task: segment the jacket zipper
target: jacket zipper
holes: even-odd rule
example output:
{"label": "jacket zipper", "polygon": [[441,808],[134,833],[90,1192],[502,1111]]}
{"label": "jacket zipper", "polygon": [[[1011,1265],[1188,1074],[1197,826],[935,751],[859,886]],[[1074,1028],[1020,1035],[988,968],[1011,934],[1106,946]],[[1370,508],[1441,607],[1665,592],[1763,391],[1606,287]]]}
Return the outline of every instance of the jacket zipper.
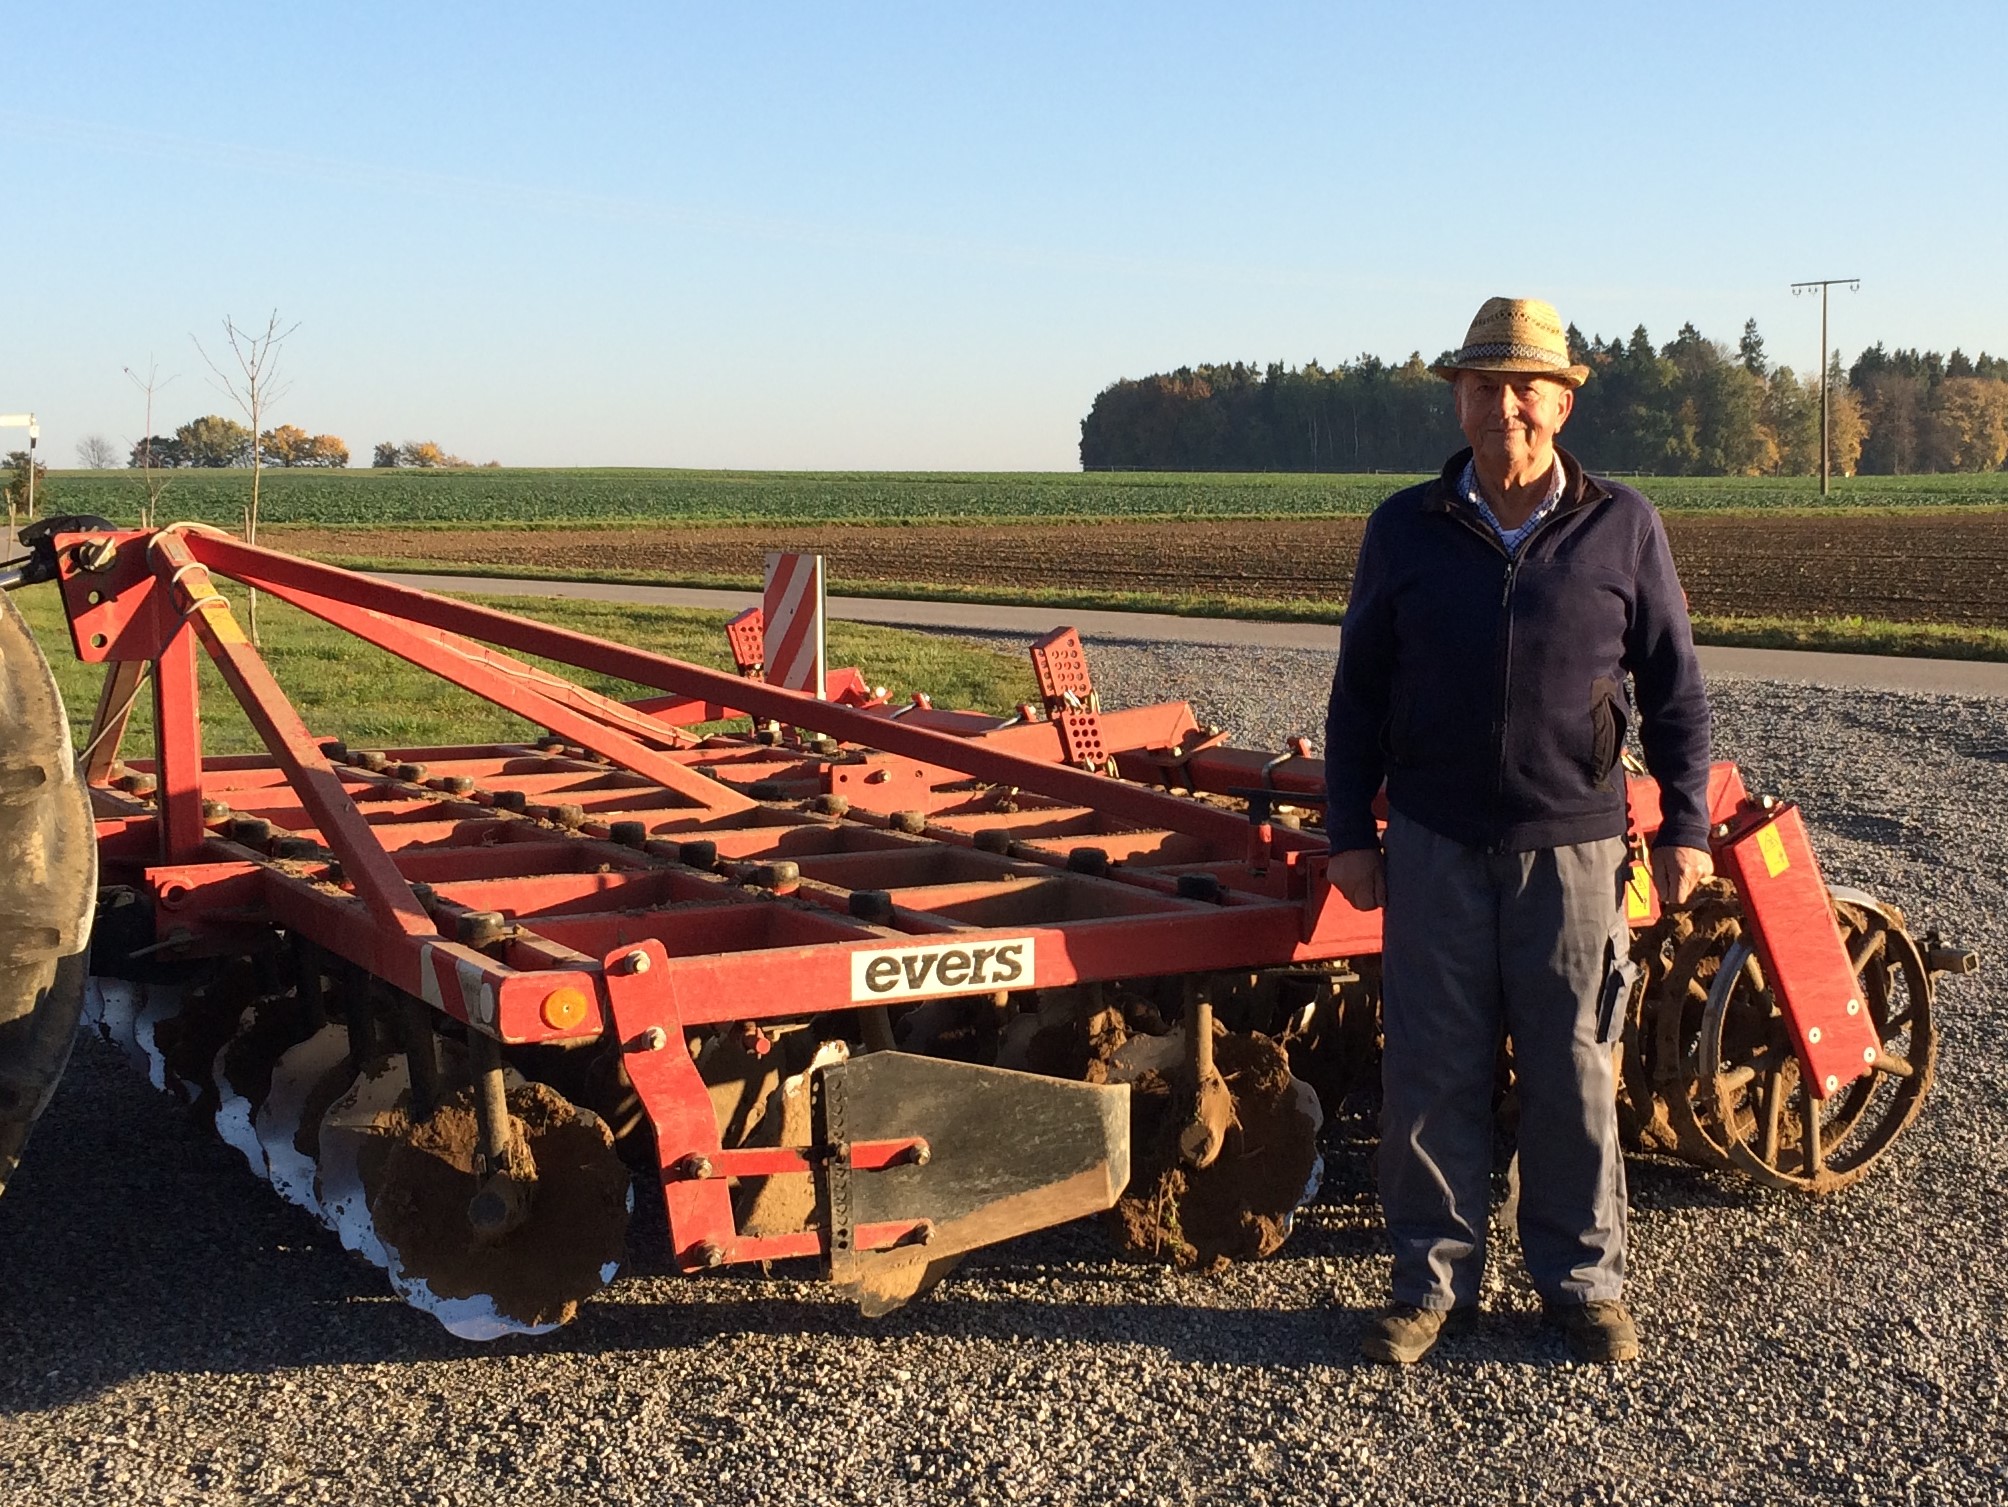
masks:
{"label": "jacket zipper", "polygon": [[[1508,552],[1495,530],[1455,507],[1451,509],[1452,515],[1491,545],[1507,561],[1500,599],[1499,651],[1495,671],[1497,691],[1495,722],[1495,813],[1503,798],[1506,768],[1511,648],[1513,624],[1511,602],[1519,564],[1531,542],[1561,517],[1574,512],[1583,505],[1580,501],[1576,506],[1556,509],[1521,540],[1519,550]],[[1488,846],[1488,851],[1496,853],[1504,850],[1497,837]]]}
{"label": "jacket zipper", "polygon": [[[1500,656],[1497,670],[1498,692],[1495,726],[1496,749],[1494,818],[1502,803],[1505,783],[1508,722],[1510,711],[1509,691],[1513,628],[1511,605],[1521,551],[1509,555],[1501,596]],[[1502,849],[1502,842],[1496,838],[1490,847],[1496,852]],[[1520,547],[1523,552],[1527,542],[1524,538]]]}

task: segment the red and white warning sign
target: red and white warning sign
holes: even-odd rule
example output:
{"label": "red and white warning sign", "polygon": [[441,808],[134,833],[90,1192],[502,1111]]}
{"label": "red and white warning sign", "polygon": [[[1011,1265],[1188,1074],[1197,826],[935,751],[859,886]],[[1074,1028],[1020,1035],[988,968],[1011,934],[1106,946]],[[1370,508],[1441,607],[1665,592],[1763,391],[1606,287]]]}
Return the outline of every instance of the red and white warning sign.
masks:
{"label": "red and white warning sign", "polygon": [[823,556],[814,554],[768,553],[765,558],[766,569],[763,605],[765,638],[764,649],[765,679],[770,684],[808,693],[825,700],[825,596]]}

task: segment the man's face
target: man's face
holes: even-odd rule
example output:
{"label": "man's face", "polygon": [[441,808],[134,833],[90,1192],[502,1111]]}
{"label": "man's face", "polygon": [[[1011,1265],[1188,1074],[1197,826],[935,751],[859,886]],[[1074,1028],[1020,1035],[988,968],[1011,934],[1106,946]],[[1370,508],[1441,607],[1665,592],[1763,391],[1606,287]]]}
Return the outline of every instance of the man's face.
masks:
{"label": "man's face", "polygon": [[1460,428],[1479,460],[1510,475],[1547,456],[1556,437],[1572,411],[1574,391],[1564,383],[1544,376],[1464,371],[1457,374],[1454,392]]}

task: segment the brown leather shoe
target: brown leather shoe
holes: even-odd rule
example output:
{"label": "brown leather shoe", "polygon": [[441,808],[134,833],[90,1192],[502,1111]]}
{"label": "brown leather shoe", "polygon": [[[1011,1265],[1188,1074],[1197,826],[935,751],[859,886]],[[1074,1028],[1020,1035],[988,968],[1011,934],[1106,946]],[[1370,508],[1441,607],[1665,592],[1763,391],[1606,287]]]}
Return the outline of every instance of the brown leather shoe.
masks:
{"label": "brown leather shoe", "polygon": [[1379,1362],[1406,1365],[1418,1361],[1433,1349],[1441,1335],[1465,1332],[1475,1323],[1475,1310],[1470,1308],[1428,1309],[1396,1303],[1368,1323],[1361,1337],[1360,1347],[1363,1357]]}
{"label": "brown leather shoe", "polygon": [[1577,1304],[1549,1304],[1544,1311],[1544,1322],[1562,1332],[1571,1353],[1576,1360],[1594,1363],[1630,1362],[1638,1357],[1640,1348],[1635,1323],[1622,1300],[1595,1300]]}

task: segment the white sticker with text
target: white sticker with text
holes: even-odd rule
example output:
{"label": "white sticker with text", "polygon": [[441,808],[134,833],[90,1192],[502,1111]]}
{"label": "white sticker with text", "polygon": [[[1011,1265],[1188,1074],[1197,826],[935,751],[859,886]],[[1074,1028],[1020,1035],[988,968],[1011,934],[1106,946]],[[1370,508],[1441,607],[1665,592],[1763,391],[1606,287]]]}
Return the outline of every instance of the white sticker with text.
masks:
{"label": "white sticker with text", "polygon": [[1034,974],[1035,939],[1029,936],[981,942],[953,942],[851,953],[851,999],[855,1002],[872,1002],[1028,987]]}

